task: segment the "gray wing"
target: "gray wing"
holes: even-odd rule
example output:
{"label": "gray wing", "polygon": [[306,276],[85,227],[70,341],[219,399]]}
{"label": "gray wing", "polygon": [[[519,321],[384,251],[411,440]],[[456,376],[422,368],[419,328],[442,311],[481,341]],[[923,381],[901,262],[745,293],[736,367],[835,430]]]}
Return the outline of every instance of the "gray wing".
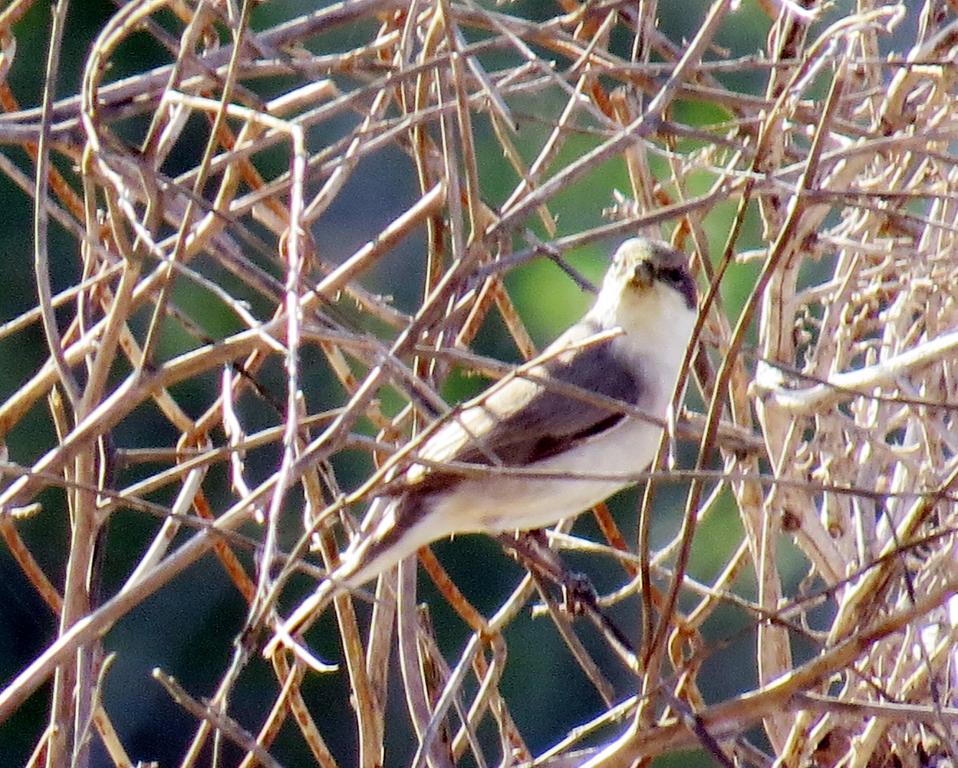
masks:
{"label": "gray wing", "polygon": [[[490,453],[506,466],[522,466],[548,458],[569,449],[579,442],[608,430],[624,419],[624,414],[598,404],[592,404],[570,392],[559,392],[547,385],[517,413],[500,421],[483,438],[482,445],[468,445],[455,456],[456,461],[491,464]],[[544,366],[548,377],[580,389],[632,405],[637,404],[641,387],[631,369],[621,363],[613,353],[610,341],[578,351],[571,362],[551,361]]]}
{"label": "gray wing", "polygon": [[[571,391],[558,391],[547,384],[516,413],[499,421],[477,441],[470,441],[449,458],[454,461],[484,465],[500,464],[505,466],[522,467],[554,456],[617,425],[626,416],[612,408],[588,402]],[[637,373],[617,355],[613,338],[600,343],[582,348],[570,356],[554,358],[543,364],[540,376],[631,405],[638,404],[644,388],[643,383]],[[462,478],[455,473],[432,469],[412,486],[419,493],[427,493],[444,489]]]}

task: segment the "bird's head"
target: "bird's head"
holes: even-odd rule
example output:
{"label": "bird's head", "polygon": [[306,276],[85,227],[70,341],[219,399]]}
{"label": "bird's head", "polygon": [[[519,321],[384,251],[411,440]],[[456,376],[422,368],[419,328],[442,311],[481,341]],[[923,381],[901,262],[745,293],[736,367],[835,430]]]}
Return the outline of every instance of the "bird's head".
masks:
{"label": "bird's head", "polygon": [[623,242],[614,255],[591,313],[606,327],[621,326],[627,333],[666,327],[674,323],[683,328],[694,322],[696,310],[696,286],[688,268],[686,256],[662,242],[643,238],[634,238]]}

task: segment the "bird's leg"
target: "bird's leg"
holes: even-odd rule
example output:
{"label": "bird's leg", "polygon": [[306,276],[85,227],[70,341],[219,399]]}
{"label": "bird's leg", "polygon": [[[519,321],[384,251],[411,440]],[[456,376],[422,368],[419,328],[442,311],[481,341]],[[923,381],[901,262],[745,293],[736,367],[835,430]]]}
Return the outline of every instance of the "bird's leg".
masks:
{"label": "bird's leg", "polygon": [[587,616],[631,669],[638,668],[634,649],[628,638],[603,611],[598,602],[598,594],[589,577],[585,573],[571,571],[565,567],[557,553],[549,547],[545,533],[541,528],[532,531],[515,534],[501,534],[498,539],[524,566],[533,570],[536,575],[543,576],[558,586],[562,593],[564,610],[574,616]]}
{"label": "bird's leg", "polygon": [[598,604],[598,593],[587,574],[576,571],[566,571],[566,579],[561,585],[564,604],[567,610],[577,615],[600,611]]}
{"label": "bird's leg", "polygon": [[597,601],[597,593],[588,576],[581,572],[570,571],[561,560],[557,553],[549,547],[546,534],[542,529],[536,529],[531,531],[500,535],[499,540],[525,566],[534,569],[561,589],[564,610],[572,615],[581,615],[598,610]]}

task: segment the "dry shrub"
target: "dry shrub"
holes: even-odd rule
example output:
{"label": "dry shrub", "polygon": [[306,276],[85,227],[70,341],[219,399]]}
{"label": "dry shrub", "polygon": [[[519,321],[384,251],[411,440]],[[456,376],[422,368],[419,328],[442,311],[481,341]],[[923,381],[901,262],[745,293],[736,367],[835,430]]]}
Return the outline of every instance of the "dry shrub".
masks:
{"label": "dry shrub", "polygon": [[[180,752],[186,766],[210,761],[210,743],[230,744],[225,763],[343,765],[398,764],[385,748],[387,692],[413,723],[415,764],[620,765],[693,748],[722,763],[871,766],[955,763],[955,699],[958,278],[956,168],[958,22],[954,3],[862,3],[854,10],[781,0],[742,10],[720,0],[703,9],[687,42],[658,31],[655,3],[558,1],[547,9],[459,0],[350,0],[278,22],[254,3],[151,1],[120,4],[89,50],[77,95],[53,99],[59,63],[50,57],[42,107],[20,110],[5,83],[0,137],[30,153],[29,163],[1,157],[3,173],[37,201],[33,245],[37,303],[0,326],[3,341],[24,345],[42,326],[48,359],[4,397],[0,423],[7,442],[0,526],[7,549],[60,624],[56,638],[0,693],[0,712],[7,721],[38,688],[47,691],[49,729],[35,724],[36,764],[130,764],[109,694],[102,647],[115,623],[155,594],[176,588],[184,601],[215,564],[249,608],[243,626],[213,627],[221,658],[214,690],[156,673],[197,725]],[[637,528],[596,509],[596,534],[560,526],[550,541],[586,567],[604,562],[616,588],[582,619],[565,613],[545,575],[523,570],[491,611],[476,608],[429,551],[419,558],[432,583],[428,609],[415,606],[416,563],[382,580],[373,617],[361,597],[340,599],[322,631],[338,631],[351,711],[303,692],[317,672],[292,654],[258,655],[279,613],[286,615],[330,563],[384,476],[367,463],[367,480],[340,488],[336,474],[364,454],[386,468],[412,434],[445,408],[437,390],[454,371],[500,376],[503,368],[467,350],[487,319],[497,318],[524,357],[536,350],[504,284],[506,273],[548,260],[569,271],[568,252],[638,232],[654,233],[690,253],[702,292],[701,347],[689,389],[705,407],[683,410],[639,503]],[[537,601],[546,607],[535,627],[570,650],[552,660],[564,680],[587,679],[593,714],[546,749],[530,749],[518,714],[545,691],[533,680],[504,688],[503,674],[533,657],[513,628]],[[109,589],[91,588],[105,521],[122,510],[155,521],[152,541]],[[69,508],[70,544],[62,566],[40,565],[21,530],[62,508]],[[0,13],[4,77],[19,65],[18,20],[32,2],[16,0]],[[766,49],[739,56],[716,44],[746,18],[768,26]],[[326,728],[334,706],[355,718],[352,748],[334,758]],[[168,60],[159,67],[113,74],[121,53],[147,43]],[[357,213],[356,184],[410,192],[380,209]],[[742,524],[727,552],[710,540],[714,517],[732,504]],[[753,662],[722,688],[700,691],[700,679],[720,676],[729,647]],[[681,523],[661,549],[650,547],[651,517],[684,507]],[[253,672],[270,677],[253,715],[238,703]],[[57,435],[40,449],[24,447],[27,416]],[[706,582],[689,571],[699,548],[721,558]],[[73,250],[53,257],[47,232],[54,226],[72,238]],[[344,210],[361,248],[335,248]],[[68,258],[76,280],[55,288],[50,264]],[[69,27],[60,3],[49,36],[55,53]],[[385,278],[414,298],[407,307],[379,293]],[[438,641],[432,619],[438,615],[464,642]],[[696,449],[671,466],[664,457],[677,442]],[[546,313],[561,300],[541,290]],[[610,175],[629,185],[613,198]]]}

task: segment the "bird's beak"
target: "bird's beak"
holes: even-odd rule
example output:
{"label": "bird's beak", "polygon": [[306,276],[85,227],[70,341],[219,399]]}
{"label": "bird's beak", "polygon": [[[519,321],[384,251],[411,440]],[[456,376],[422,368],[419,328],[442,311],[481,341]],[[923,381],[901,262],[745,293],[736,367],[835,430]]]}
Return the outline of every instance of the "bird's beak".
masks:
{"label": "bird's beak", "polygon": [[634,266],[632,275],[630,281],[632,285],[638,288],[645,289],[651,285],[654,279],[654,274],[652,266],[646,261],[642,261]]}

